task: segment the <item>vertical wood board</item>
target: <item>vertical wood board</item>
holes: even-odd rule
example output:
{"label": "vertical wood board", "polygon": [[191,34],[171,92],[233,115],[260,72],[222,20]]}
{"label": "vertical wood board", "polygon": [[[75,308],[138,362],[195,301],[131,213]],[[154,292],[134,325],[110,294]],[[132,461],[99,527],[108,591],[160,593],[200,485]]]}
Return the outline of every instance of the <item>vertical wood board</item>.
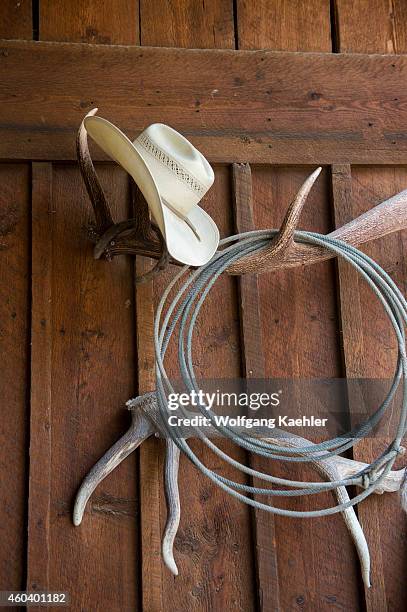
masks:
{"label": "vertical wood board", "polygon": [[26,534],[27,472],[26,468],[29,439],[28,431],[29,411],[29,345],[30,271],[29,254],[30,224],[30,169],[28,164],[1,164],[0,169],[1,184],[0,201],[0,390],[2,413],[0,428],[0,498],[2,502],[2,519],[0,523],[1,542],[0,553],[0,590],[21,589],[24,585],[26,560],[25,556]]}

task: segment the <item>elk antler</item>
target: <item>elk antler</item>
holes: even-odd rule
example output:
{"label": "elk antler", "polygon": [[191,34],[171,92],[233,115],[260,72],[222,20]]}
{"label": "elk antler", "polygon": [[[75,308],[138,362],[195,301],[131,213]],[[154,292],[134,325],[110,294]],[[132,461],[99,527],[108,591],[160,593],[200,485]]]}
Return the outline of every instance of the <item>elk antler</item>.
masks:
{"label": "elk antler", "polygon": [[[94,466],[87,475],[83,481],[76,497],[73,514],[73,521],[76,526],[80,525],[87,502],[98,484],[128,456],[146,439],[155,433],[155,429],[150,420],[146,419],[142,411],[132,410],[132,421],[129,429],[103,456]],[[148,399],[143,396],[144,402]]]}
{"label": "elk antler", "polygon": [[[77,134],[76,145],[77,157],[81,174],[94,211],[96,225],[89,228],[89,235],[95,243],[94,252],[95,259],[105,258],[110,261],[115,255],[124,254],[134,254],[148,255],[149,245],[154,244],[156,250],[154,256],[158,261],[148,272],[135,278],[136,283],[143,283],[152,279],[156,274],[165,269],[170,259],[164,239],[158,227],[150,221],[148,205],[137,186],[132,180],[132,191],[133,209],[138,212],[136,217],[118,223],[114,223],[110,208],[92,161],[89,150],[86,127],[83,119]],[[84,118],[94,116],[98,109],[94,108]],[[133,244],[136,238],[138,245]]]}
{"label": "elk antler", "polygon": [[[157,403],[156,393],[152,392],[128,401],[127,405],[132,414],[132,423],[127,433],[111,447],[86,476],[77,493],[73,514],[73,523],[78,526],[81,522],[88,499],[99,483],[122,461],[146,439],[153,434],[164,435],[160,412]],[[178,570],[174,559],[173,546],[180,519],[180,505],[178,483],[178,473],[180,452],[177,446],[171,440],[167,440],[165,468],[165,490],[167,505],[167,520],[164,531],[162,545],[163,561],[173,574],[178,575]],[[327,480],[334,481],[345,480],[367,468],[368,464],[341,457],[332,457],[327,459],[310,461],[314,468]],[[370,557],[367,543],[353,507],[349,507],[342,512],[345,522],[356,547],[361,565],[363,580],[369,587]],[[406,468],[395,471],[390,471],[376,489],[374,493],[401,491],[403,506],[407,513],[407,493]],[[282,446],[300,448],[312,445],[308,440],[292,434],[288,437],[285,431],[274,429],[275,437],[262,439]],[[334,490],[339,503],[350,501],[346,488],[342,486]]]}
{"label": "elk antler", "polygon": [[[104,233],[109,227],[113,225],[113,221],[109,206],[95,170],[88,147],[87,137],[87,133],[84,122],[82,120],[77,136],[76,145],[78,161],[82,177],[84,181],[89,197],[91,201],[95,216],[96,224],[95,233]],[[96,108],[87,113],[86,117],[95,115],[98,109]]]}

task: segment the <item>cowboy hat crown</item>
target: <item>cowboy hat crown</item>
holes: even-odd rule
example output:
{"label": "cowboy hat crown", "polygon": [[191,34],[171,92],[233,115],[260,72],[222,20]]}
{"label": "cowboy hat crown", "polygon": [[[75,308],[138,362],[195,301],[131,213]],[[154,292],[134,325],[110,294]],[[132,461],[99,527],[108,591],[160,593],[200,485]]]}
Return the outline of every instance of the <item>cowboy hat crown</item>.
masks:
{"label": "cowboy hat crown", "polygon": [[99,116],[89,116],[84,119],[85,128],[94,141],[132,176],[142,192],[153,216],[166,242],[169,253],[175,259],[188,265],[199,266],[208,262],[216,251],[219,241],[219,231],[211,217],[198,205],[214,181],[214,174],[210,165],[203,155],[183,136],[169,126],[160,123],[152,124],[146,129],[132,142],[113,124]]}

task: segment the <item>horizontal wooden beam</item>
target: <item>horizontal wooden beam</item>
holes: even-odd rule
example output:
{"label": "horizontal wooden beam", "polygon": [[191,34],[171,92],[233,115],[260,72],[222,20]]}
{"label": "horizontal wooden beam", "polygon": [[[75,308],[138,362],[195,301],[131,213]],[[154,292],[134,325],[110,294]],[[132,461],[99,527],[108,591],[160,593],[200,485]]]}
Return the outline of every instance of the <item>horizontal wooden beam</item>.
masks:
{"label": "horizontal wooden beam", "polygon": [[0,159],[66,160],[75,158],[75,133],[84,114],[97,105],[100,114],[118,125],[132,138],[151,122],[165,122],[184,133],[214,162],[289,163],[329,163],[394,164],[407,162],[407,56],[372,56],[345,54],[284,53],[262,51],[197,50],[14,41],[0,41]]}

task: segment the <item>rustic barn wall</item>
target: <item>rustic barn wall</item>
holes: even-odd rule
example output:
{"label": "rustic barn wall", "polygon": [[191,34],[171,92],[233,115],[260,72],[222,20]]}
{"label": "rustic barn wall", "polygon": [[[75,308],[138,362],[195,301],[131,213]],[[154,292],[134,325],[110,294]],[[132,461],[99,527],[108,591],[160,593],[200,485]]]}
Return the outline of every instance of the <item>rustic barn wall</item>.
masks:
{"label": "rustic barn wall", "polygon": [[[317,378],[342,376],[338,340],[334,265],[329,262],[316,265],[312,269],[290,271],[260,276],[258,293],[261,313],[266,377],[302,377]],[[356,607],[358,588],[358,577],[354,550],[340,516],[300,521],[276,516],[275,523],[280,608],[284,610],[306,607],[310,609],[323,609],[334,603],[348,609]],[[314,0],[310,2],[267,2],[265,11],[257,11],[252,3],[238,2],[239,47],[247,49],[256,48],[270,48],[282,51],[309,51],[330,52],[332,48],[330,12],[329,2]],[[253,194],[255,227],[278,227],[298,188],[309,173],[309,168],[272,168],[263,166],[255,169],[253,175]],[[332,230],[329,168],[326,168],[311,193],[301,219],[301,227],[327,233]],[[282,477],[316,479],[311,468],[276,466],[276,474]],[[298,498],[295,503],[296,510],[309,510],[313,502],[306,498]],[[328,505],[331,499],[326,495],[322,505]],[[261,512],[260,521],[271,520]],[[265,565],[265,582],[269,570]],[[321,557],[328,562],[321,566]]]}
{"label": "rustic barn wall", "polygon": [[[384,320],[377,303],[369,299],[369,292],[366,286],[356,280],[350,271],[339,265],[339,279],[345,366],[347,375],[357,377],[391,377],[396,359],[397,348],[389,326]],[[373,562],[372,571],[372,583],[376,587],[365,591],[366,610],[397,610],[401,608],[405,586],[405,580],[399,571],[392,572],[392,567],[407,567],[407,525],[396,496],[392,496],[381,505],[379,499],[368,498],[359,508],[360,520],[372,549]],[[388,3],[383,0],[368,1],[364,0],[355,4],[347,0],[337,0],[337,13],[338,51],[345,53],[406,53],[407,5],[402,2]],[[335,207],[335,220],[338,226],[357,215],[406,184],[406,167],[390,167],[354,167],[351,171],[351,197],[347,205],[340,198]],[[406,232],[401,232],[397,236],[384,238],[365,248],[389,272],[405,294],[406,290]],[[384,448],[386,439],[363,441],[354,451],[355,459],[370,460]],[[375,129],[374,120],[368,124],[368,129]],[[374,326],[369,325],[368,321],[376,321]]]}
{"label": "rustic barn wall", "polygon": [[30,196],[29,191],[30,171],[29,164],[3,164],[0,168],[2,188],[0,195],[0,336],[1,364],[0,391],[3,408],[3,415],[0,430],[0,467],[2,475],[0,481],[0,497],[2,504],[0,570],[0,588],[5,589],[11,584],[16,588],[23,588],[25,575],[25,544],[27,481],[28,476],[27,457],[29,411],[28,407],[29,387],[29,291],[30,273],[29,250]]}
{"label": "rustic barn wall", "polygon": [[[30,182],[30,164],[2,164],[0,168],[2,188],[0,194],[0,362],[2,374],[0,378],[0,395],[3,407],[3,413],[0,429],[0,496],[3,508],[0,525],[0,534],[2,545],[0,551],[0,590],[25,588],[26,548],[26,537],[28,477],[29,412],[30,358]],[[32,35],[31,2],[25,1],[20,3],[4,2],[0,9],[0,37],[9,39],[18,38],[30,39]]]}

